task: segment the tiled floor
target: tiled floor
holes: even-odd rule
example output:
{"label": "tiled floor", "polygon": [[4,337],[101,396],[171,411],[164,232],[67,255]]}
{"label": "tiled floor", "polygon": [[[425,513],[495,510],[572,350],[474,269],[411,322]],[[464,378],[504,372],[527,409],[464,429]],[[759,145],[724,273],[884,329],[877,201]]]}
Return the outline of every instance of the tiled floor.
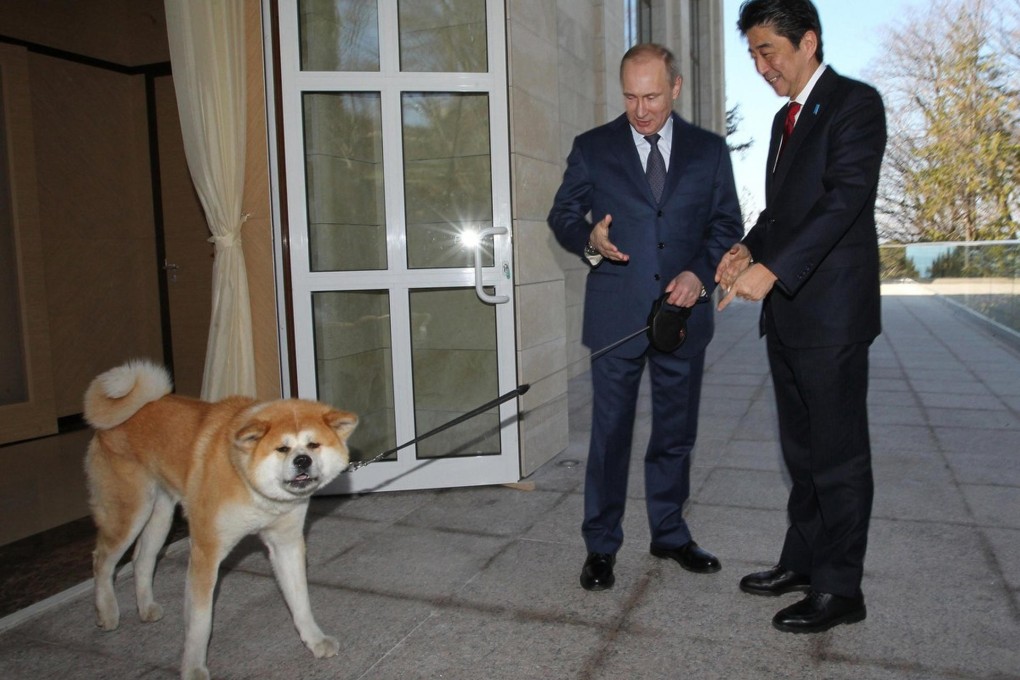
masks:
{"label": "tiled floor", "polygon": [[[584,376],[570,381],[572,428],[568,449],[533,475],[534,491],[487,487],[314,499],[308,525],[309,575],[313,609],[322,628],[341,639],[340,656],[317,660],[301,646],[261,548],[252,542],[241,545],[222,570],[208,667],[216,678],[385,680],[390,678],[640,680],[648,678],[941,680],[1020,679],[1020,352],[971,323],[966,315],[934,298],[890,296],[884,299],[885,332],[872,348],[871,408],[876,493],[864,587],[869,612],[865,622],[809,637],[778,633],[768,623],[773,613],[797,597],[759,598],[741,594],[736,585],[743,573],[773,564],[785,526],[786,481],[779,456],[768,371],[755,329],[756,307],[743,304],[718,316],[717,336],[710,347],[688,517],[697,540],[723,560],[722,573],[696,576],[648,555],[640,456],[633,456],[625,544],[618,555],[617,586],[603,593],[584,592],[577,583],[584,550],[580,537],[583,464],[587,449],[589,388]],[[120,578],[121,627],[110,634],[97,631],[87,588],[46,606],[0,620],[0,678],[176,678],[183,635],[182,592],[187,558],[184,543],[172,544],[156,573],[156,594],[167,610],[163,621],[142,625],[134,612],[131,578]],[[648,435],[648,403],[644,398],[638,420],[636,453]]]}

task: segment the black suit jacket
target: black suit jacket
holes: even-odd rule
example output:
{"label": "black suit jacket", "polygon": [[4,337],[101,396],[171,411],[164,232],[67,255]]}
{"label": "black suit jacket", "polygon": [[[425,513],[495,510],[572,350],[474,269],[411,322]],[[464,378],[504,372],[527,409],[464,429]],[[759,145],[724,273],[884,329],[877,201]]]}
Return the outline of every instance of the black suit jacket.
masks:
{"label": "black suit jacket", "polygon": [[[587,275],[582,342],[595,351],[646,325],[652,305],[672,279],[685,270],[692,271],[710,293],[714,288],[714,270],[726,250],[741,237],[741,218],[727,145],[721,137],[692,125],[673,113],[673,137],[665,187],[658,203],[653,197],[625,114],[576,138],[547,222],[563,247],[580,256],[594,224],[611,214],[610,239],[631,258],[626,264],[605,260]],[[697,303],[688,322],[688,339],[676,355],[690,357],[704,350],[713,333],[713,305]],[[649,342],[644,334],[613,351],[620,356],[638,356],[647,350]]]}
{"label": "black suit jacket", "polygon": [[821,347],[872,341],[880,331],[880,291],[878,246],[874,214],[879,174],[886,142],[884,107],[879,93],[869,85],[839,75],[828,67],[814,86],[779,162],[775,165],[787,107],[780,110],[774,119],[766,178],[766,208],[744,239],[753,257],[779,278],[763,304],[762,333],[775,332],[782,343],[792,347]]}

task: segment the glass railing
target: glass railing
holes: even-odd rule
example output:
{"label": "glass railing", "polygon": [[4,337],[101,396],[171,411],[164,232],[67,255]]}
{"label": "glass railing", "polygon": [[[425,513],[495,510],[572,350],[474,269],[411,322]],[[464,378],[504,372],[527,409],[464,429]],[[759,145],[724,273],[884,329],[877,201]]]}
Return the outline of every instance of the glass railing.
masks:
{"label": "glass railing", "polygon": [[[939,242],[880,246],[880,253],[883,285],[899,283],[922,287],[933,293],[947,297],[1004,326],[1020,333],[1020,241],[987,241],[983,242]],[[888,286],[883,290],[895,294],[896,286]]]}

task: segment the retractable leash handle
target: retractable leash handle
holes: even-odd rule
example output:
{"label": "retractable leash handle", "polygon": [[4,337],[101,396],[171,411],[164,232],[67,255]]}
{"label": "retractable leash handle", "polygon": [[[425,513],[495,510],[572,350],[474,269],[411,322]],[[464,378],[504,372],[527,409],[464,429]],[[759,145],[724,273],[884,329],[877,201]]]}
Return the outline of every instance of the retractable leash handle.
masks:
{"label": "retractable leash handle", "polygon": [[652,311],[649,317],[649,341],[655,349],[664,353],[671,353],[683,345],[687,337],[686,322],[690,316],[692,308],[679,307],[665,302],[669,294],[665,294],[653,303]]}

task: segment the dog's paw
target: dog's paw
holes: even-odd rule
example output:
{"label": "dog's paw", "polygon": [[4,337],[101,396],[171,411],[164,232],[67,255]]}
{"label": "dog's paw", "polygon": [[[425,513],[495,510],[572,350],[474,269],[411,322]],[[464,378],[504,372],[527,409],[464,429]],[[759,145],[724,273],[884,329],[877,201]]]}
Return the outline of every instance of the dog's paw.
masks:
{"label": "dog's paw", "polygon": [[104,588],[101,584],[96,587],[95,602],[96,625],[104,631],[112,631],[118,628],[120,611],[117,600],[113,592],[112,587]]}
{"label": "dog's paw", "polygon": [[186,669],[182,669],[181,676],[182,680],[210,680],[210,675],[208,669],[204,667],[199,667]]}
{"label": "dog's paw", "polygon": [[329,636],[323,636],[319,641],[307,645],[316,658],[328,658],[337,655],[339,648],[339,643],[336,638]]}
{"label": "dog's paw", "polygon": [[163,618],[164,614],[163,607],[159,604],[154,602],[139,611],[140,618],[144,622],[156,622]]}
{"label": "dog's paw", "polygon": [[97,612],[96,625],[103,631],[108,632],[116,630],[119,625],[119,613],[115,611],[107,614]]}

